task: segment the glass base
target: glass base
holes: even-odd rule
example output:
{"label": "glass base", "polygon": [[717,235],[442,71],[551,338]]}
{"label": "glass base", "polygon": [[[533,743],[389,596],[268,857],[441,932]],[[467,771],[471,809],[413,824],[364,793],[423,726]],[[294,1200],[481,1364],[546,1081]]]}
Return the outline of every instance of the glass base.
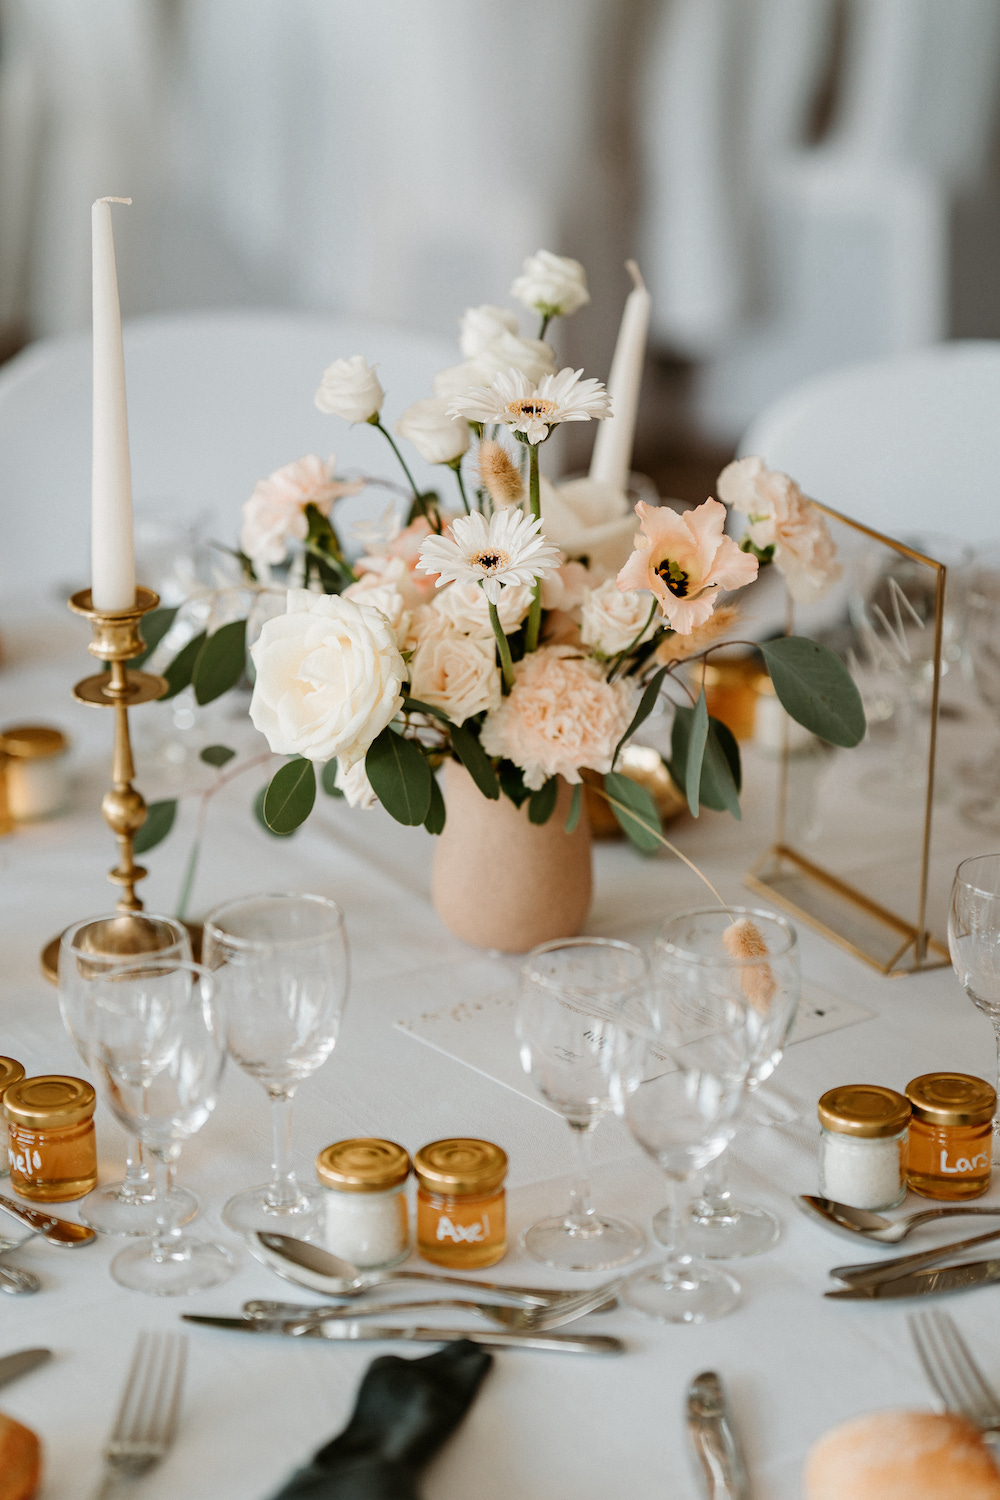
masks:
{"label": "glass base", "polygon": [[269,1201],[270,1183],[246,1190],[229,1199],[222,1209],[222,1219],[226,1226],[245,1236],[257,1232],[283,1233],[302,1239],[316,1238],[321,1232],[323,1223],[323,1200],[318,1196],[311,1196],[300,1190],[298,1201],[289,1207],[276,1207]]}
{"label": "glass base", "polygon": [[636,1273],[627,1280],[620,1296],[629,1306],[649,1317],[669,1323],[701,1323],[723,1317],[735,1309],[739,1302],[740,1286],[733,1278],[722,1272],[693,1263],[675,1264],[667,1262],[658,1267]]}
{"label": "glass base", "polygon": [[609,1269],[628,1263],[643,1253],[646,1242],[644,1233],[636,1226],[626,1221],[595,1215],[585,1229],[563,1216],[540,1221],[522,1232],[519,1242],[531,1257],[544,1264],[562,1269],[587,1271]]}
{"label": "glass base", "polygon": [[[151,1189],[147,1196],[134,1196],[131,1191],[123,1191],[126,1186],[124,1180],[93,1190],[81,1204],[78,1215],[81,1222],[99,1232],[112,1236],[151,1236],[157,1231],[157,1203]],[[171,1192],[169,1200],[173,1209],[173,1222],[182,1226],[195,1218],[200,1209],[199,1199],[187,1189],[176,1188]]]}
{"label": "glass base", "polygon": [[128,1246],[115,1257],[110,1266],[112,1278],[126,1288],[157,1296],[189,1295],[216,1286],[229,1278],[237,1267],[234,1257],[222,1246],[181,1236],[172,1255],[161,1260],[153,1257],[153,1239],[144,1239]]}
{"label": "glass base", "polygon": [[[726,1208],[713,1212],[699,1212],[699,1204],[693,1206],[684,1237],[685,1249],[696,1259],[721,1260],[750,1257],[765,1252],[777,1244],[781,1233],[781,1222],[769,1212],[749,1205],[729,1203]],[[654,1234],[659,1242],[669,1249],[670,1214],[665,1208],[652,1221]]]}

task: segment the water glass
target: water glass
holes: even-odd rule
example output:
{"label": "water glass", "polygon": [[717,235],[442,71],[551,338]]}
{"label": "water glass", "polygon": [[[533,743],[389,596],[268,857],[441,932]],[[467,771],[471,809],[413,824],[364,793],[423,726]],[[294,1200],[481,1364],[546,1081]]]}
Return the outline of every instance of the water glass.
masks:
{"label": "water glass", "polygon": [[[987,854],[966,859],[957,868],[952,888],[948,927],[949,948],[953,967],[968,996],[990,1021],[994,1029],[997,1051],[997,1087],[1000,1092],[1000,854]],[[1000,1137],[1000,1118],[994,1118],[994,1134]]]}

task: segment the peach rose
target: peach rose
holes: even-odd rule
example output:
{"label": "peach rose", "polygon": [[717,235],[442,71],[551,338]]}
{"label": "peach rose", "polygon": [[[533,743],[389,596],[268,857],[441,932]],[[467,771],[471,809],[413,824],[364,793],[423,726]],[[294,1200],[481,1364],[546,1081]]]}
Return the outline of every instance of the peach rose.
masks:
{"label": "peach rose", "polygon": [[460,725],[475,714],[498,707],[501,695],[501,676],[496,664],[496,650],[493,636],[486,638],[474,637],[449,630],[425,637],[410,660],[410,696],[443,710],[453,722]]}
{"label": "peach rose", "polygon": [[488,754],[505,757],[521,768],[526,787],[537,791],[552,775],[561,774],[567,782],[579,783],[581,766],[605,773],[610,770],[614,749],[630,723],[637,695],[634,687],[624,680],[609,685],[599,664],[566,645],[550,645],[533,652],[515,665],[515,686],[483,723],[480,741]]}
{"label": "peach rose", "polygon": [[709,620],[721,590],[742,588],[757,577],[758,561],[723,534],[727,510],[717,501],[710,498],[694,510],[679,514],[666,506],[650,507],[640,500],[635,507],[641,526],[635,538],[633,554],[617,576],[619,590],[650,590],[658,600],[663,614],[676,633],[686,634]]}
{"label": "peach rose", "polygon": [[747,534],[755,547],[761,551],[773,546],[773,564],[785,577],[790,595],[798,603],[811,603],[822,597],[844,571],[836,559],[836,550],[824,517],[787,474],[769,470],[758,455],[731,462],[718,478],[718,495],[727,504],[747,517]]}

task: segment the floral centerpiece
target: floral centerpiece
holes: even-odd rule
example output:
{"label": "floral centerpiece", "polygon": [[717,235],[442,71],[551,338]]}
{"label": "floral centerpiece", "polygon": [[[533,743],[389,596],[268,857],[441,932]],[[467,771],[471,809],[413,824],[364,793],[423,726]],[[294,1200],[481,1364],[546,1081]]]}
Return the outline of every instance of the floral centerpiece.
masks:
{"label": "floral centerpiece", "polygon": [[[607,420],[612,404],[602,382],[556,364],[546,328],[589,300],[582,266],[544,251],[528,260],[511,293],[539,316],[538,338],[523,337],[513,312],[489,305],[467,310],[461,321],[462,363],[435,376],[434,393],[402,412],[392,434],[382,420],[386,394],[364,356],[336,359],[324,373],[315,400],[320,410],[351,423],[367,423],[390,445],[405,477],[408,511],[365,525],[362,554],[349,561],[333,515],[334,502],[363,484],[336,478],[335,462],[307,455],[261,481],[245,505],[238,557],[249,589],[284,594],[284,612],[265,619],[249,646],[250,717],[274,754],[285,757],[259,802],[258,814],[273,834],[288,835],[308,817],[320,787],[356,806],[382,805],[397,822],[443,832],[447,806],[434,772],[446,761],[463,767],[484,800],[506,799],[538,828],[553,818],[564,782],[571,789],[562,827],[571,834],[580,820],[583,772],[592,772],[625,833],[645,852],[667,844],[651,794],[617,768],[623,748],[666,692],[674,705],[669,769],[696,817],[702,805],[739,815],[740,761],[736,741],[724,724],[710,716],[695,666],[731,640],[738,612],[731,598],[770,564],[784,573],[794,598],[817,598],[839,572],[825,522],[792,481],[751,458],[732,463],[720,477],[718,498],[685,512],[617,497],[573,528],[573,485],[560,489],[539,475],[539,450],[561,423]],[[840,658],[812,640],[786,636],[759,644],[778,699],[793,718],[829,743],[852,747],[866,732],[859,694]],[[191,682],[201,703],[235,685],[248,665],[245,618],[190,640],[165,670],[174,693]],[[452,501],[418,487],[396,438],[445,471]],[[169,819],[157,805],[139,847],[151,848]],[[726,533],[727,505],[745,515],[741,542]],[[146,640],[157,640],[173,619],[153,616]],[[555,515],[561,547],[547,535],[547,514]],[[214,745],[212,763],[221,766],[232,752]]]}

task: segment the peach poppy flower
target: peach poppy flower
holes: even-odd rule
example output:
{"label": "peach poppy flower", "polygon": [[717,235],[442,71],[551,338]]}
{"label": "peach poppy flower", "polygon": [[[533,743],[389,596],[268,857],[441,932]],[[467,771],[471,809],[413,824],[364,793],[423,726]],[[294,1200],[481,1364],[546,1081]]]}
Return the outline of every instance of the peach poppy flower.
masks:
{"label": "peach poppy flower", "polygon": [[649,590],[656,596],[666,620],[677,633],[686,635],[709,619],[722,590],[733,590],[749,584],[758,576],[758,559],[744,552],[724,532],[727,508],[712,498],[692,511],[679,514],[667,506],[649,506],[640,501],[635,508],[640,521],[632,555],[617,576],[619,590]]}

